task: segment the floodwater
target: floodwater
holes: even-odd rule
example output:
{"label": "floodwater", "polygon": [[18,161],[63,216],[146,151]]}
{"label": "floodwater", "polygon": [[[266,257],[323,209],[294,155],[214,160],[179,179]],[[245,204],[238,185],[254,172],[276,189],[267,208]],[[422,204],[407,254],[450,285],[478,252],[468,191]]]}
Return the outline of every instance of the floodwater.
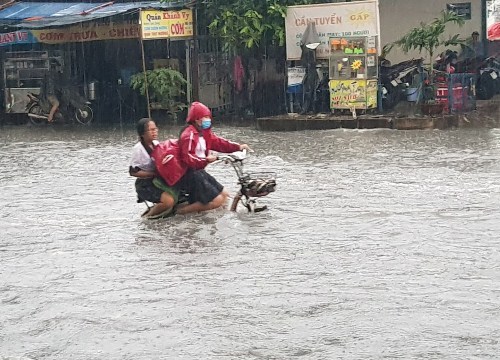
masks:
{"label": "floodwater", "polygon": [[[147,222],[139,217],[145,205],[136,203],[132,178],[127,173],[130,151],[137,138],[132,129],[110,129],[18,126],[0,128],[0,359],[181,359],[499,359],[500,347],[500,129],[434,131],[342,130],[278,133],[260,132],[248,127],[218,126],[216,133],[251,145],[256,150],[245,166],[250,171],[276,170],[278,178],[277,192],[259,200],[270,208],[261,214],[221,211]],[[207,169],[233,192],[237,187],[232,169],[221,162]],[[162,125],[159,137],[177,136],[179,129]]]}

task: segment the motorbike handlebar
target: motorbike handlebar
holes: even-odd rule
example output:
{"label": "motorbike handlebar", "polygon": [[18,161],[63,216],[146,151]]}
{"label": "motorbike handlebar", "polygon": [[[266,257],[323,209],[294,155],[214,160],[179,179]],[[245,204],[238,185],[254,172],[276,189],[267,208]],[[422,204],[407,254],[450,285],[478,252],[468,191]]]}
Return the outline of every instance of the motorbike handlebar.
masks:
{"label": "motorbike handlebar", "polygon": [[214,162],[219,162],[221,161],[234,163],[235,162],[240,162],[244,160],[247,155],[247,151],[248,150],[244,149],[242,150],[227,154],[222,154],[217,156],[217,160]]}

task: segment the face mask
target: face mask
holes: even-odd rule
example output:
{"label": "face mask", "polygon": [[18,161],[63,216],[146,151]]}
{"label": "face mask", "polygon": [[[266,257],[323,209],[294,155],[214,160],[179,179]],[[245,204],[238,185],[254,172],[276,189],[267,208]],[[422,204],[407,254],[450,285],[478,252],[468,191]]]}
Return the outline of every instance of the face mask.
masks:
{"label": "face mask", "polygon": [[210,128],[211,124],[211,119],[202,119],[201,126],[202,129],[206,129]]}

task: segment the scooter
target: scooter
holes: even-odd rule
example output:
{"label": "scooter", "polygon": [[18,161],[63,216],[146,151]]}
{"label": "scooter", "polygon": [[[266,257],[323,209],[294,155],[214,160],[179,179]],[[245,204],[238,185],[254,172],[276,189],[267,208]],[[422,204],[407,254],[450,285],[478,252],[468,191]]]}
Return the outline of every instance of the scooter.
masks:
{"label": "scooter", "polygon": [[390,65],[387,61],[382,61],[380,65],[380,83],[382,87],[382,106],[384,110],[388,110],[392,109],[397,105],[399,101],[403,100],[406,96],[404,90],[406,89],[404,84],[411,83],[413,77],[422,67],[423,59],[411,59],[413,60],[404,61],[394,65]]}
{"label": "scooter", "polygon": [[478,99],[483,100],[487,100],[492,98],[496,94],[500,93],[500,62],[494,57],[488,57],[481,62],[479,66],[477,79],[476,84],[476,94]]}
{"label": "scooter", "polygon": [[[65,102],[61,101],[59,108],[54,115],[54,120],[65,118],[64,113],[72,114],[75,120],[80,124],[87,125],[91,123],[93,119],[93,111],[88,101],[82,101],[78,103],[71,101]],[[27,114],[32,124],[37,125],[48,123],[48,115],[50,111],[50,104],[38,94],[30,92],[27,95],[29,99],[26,109]],[[64,109],[61,111],[61,106]]]}
{"label": "scooter", "polygon": [[[218,158],[212,165],[220,162],[231,164],[236,173],[238,180],[238,184],[240,188],[234,197],[229,210],[236,212],[239,204],[243,205],[250,213],[260,212],[266,210],[268,206],[258,206],[256,202],[257,198],[266,196],[276,190],[276,173],[272,172],[261,172],[249,173],[244,171],[243,162],[246,158],[247,154],[246,149],[232,153],[219,155]],[[177,205],[187,202],[188,194],[181,192]],[[138,203],[144,202],[148,208],[146,212],[153,206],[143,199],[137,199]]]}

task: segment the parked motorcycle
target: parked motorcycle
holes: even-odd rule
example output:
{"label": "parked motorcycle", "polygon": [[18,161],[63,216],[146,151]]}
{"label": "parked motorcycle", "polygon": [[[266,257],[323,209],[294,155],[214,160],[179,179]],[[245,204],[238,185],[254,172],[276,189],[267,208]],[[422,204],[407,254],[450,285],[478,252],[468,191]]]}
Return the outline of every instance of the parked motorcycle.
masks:
{"label": "parked motorcycle", "polygon": [[411,83],[412,78],[422,67],[423,59],[411,59],[413,60],[404,61],[394,65],[390,65],[389,63],[382,61],[380,65],[380,81],[382,88],[382,105],[384,110],[391,110],[399,101],[404,100],[406,96],[405,92],[406,88],[405,83]]}
{"label": "parked motorcycle", "polygon": [[491,99],[495,95],[500,93],[500,62],[494,57],[482,58],[484,57],[475,57],[459,58],[457,51],[445,50],[447,51],[440,55],[434,65],[435,69],[446,73],[450,72],[450,65],[452,68],[454,73],[461,73],[476,74],[476,99],[485,100]]}
{"label": "parked motorcycle", "polygon": [[[63,90],[59,107],[54,116],[55,121],[74,119],[80,124],[87,125],[92,122],[94,115],[89,101],[82,99],[80,95],[70,94],[70,90]],[[27,114],[32,124],[37,125],[48,123],[48,115],[50,111],[51,105],[48,100],[43,98],[40,94],[28,93],[29,102],[26,107]]]}
{"label": "parked motorcycle", "polygon": [[497,59],[493,57],[487,58],[480,64],[476,86],[476,90],[477,98],[481,100],[486,100],[490,99],[495,95],[500,93],[500,63]]}

